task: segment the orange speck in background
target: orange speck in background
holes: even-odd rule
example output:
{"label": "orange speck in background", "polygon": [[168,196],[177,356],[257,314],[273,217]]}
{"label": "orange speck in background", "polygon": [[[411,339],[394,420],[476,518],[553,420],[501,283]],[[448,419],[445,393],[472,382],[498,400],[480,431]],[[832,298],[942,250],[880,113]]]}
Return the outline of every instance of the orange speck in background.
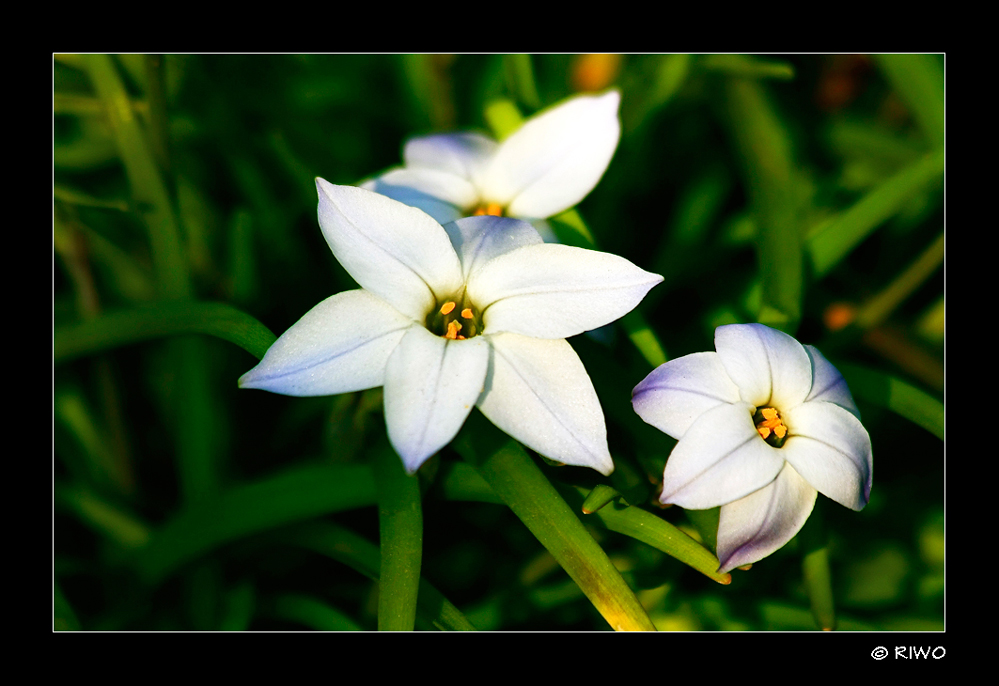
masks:
{"label": "orange speck in background", "polygon": [[623,59],[621,54],[583,54],[575,57],[571,69],[571,78],[573,88],[578,91],[597,91],[605,89],[614,82],[620,72]]}
{"label": "orange speck in background", "polygon": [[823,320],[827,329],[831,331],[837,331],[842,329],[854,321],[856,316],[857,308],[853,304],[842,302],[837,302],[829,305],[825,310],[823,314]]}

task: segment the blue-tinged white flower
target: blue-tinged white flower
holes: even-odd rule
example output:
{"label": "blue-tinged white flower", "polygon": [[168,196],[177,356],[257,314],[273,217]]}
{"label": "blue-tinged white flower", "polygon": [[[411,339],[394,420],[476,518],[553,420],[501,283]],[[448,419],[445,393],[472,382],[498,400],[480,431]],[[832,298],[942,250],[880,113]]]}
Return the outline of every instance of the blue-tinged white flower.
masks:
{"label": "blue-tinged white flower", "polygon": [[643,420],[679,440],[666,464],[661,502],[701,510],[721,506],[716,550],[722,572],[762,559],[783,546],[801,529],[812,510],[818,492],[853,510],[861,510],[869,500],[872,475],[872,444],[843,376],[814,347],[801,344],[791,336],[760,324],[733,325],[716,328],[714,352],[695,353],[662,364],[633,390],[633,407]]}
{"label": "blue-tinged white flower", "polygon": [[611,91],[605,94],[576,96],[531,118],[500,144],[478,133],[437,134],[409,140],[404,149],[404,167],[394,169],[362,186],[424,210],[443,224],[471,214],[501,215],[536,220],[547,218],[574,206],[594,188],[608,166],[620,138],[618,112],[620,93]]}
{"label": "blue-tinged white flower", "polygon": [[540,454],[567,464],[591,467],[607,475],[613,470],[602,410],[591,382],[579,358],[564,339],[614,321],[635,307],[662,277],[644,271],[620,256],[561,245],[545,244],[530,223],[509,218],[486,216],[465,218],[443,226],[422,211],[373,192],[317,179],[319,224],[335,257],[362,288],[336,294],[317,305],[274,343],[259,364],[241,377],[238,385],[294,396],[332,395],[383,386],[385,415],[389,438],[410,474],[454,437],[475,405],[498,427]]}

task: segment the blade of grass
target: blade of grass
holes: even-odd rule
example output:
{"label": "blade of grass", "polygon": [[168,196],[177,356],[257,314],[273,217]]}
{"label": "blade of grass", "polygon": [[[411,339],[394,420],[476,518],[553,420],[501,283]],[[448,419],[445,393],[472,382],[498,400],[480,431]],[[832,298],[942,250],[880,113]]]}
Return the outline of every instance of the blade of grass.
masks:
{"label": "blade of grass", "polygon": [[858,398],[894,412],[931,432],[943,441],[944,435],[944,404],[940,401],[921,390],[899,379],[881,372],[851,364],[838,364],[837,367],[845,377],[853,394]]}
{"label": "blade of grass", "polygon": [[476,468],[485,480],[556,559],[614,630],[654,630],[654,626],[632,590],[578,518],[520,445],[500,432],[478,413],[473,413],[452,445]]}
{"label": "blade of grass", "polygon": [[504,68],[506,72],[511,91],[515,93],[518,99],[522,104],[531,109],[538,109],[541,105],[535,82],[531,60],[531,56],[527,54],[508,54],[503,56]]}
{"label": "blade of grass", "polygon": [[944,154],[942,150],[938,150],[905,167],[867,194],[847,210],[813,230],[806,239],[806,248],[816,277],[823,277],[875,229],[904,208],[911,198],[925,191],[940,180],[944,170]]}
{"label": "blade of grass", "polygon": [[866,329],[879,325],[909,296],[913,293],[944,263],[944,235],[942,231],[931,245],[912,263],[882,291],[867,301],[857,312],[856,323],[859,327]]}
{"label": "blade of grass", "polygon": [[275,617],[307,626],[318,631],[359,631],[363,628],[344,613],[319,599],[311,596],[300,594],[283,594],[274,599],[271,612]]}
{"label": "blade of grass", "polygon": [[944,75],[942,63],[937,55],[919,54],[884,54],[874,56],[879,67],[912,112],[931,148],[942,148],[944,143]]}
{"label": "blade of grass", "polygon": [[256,482],[224,490],[215,498],[190,504],[171,518],[153,534],[149,544],[137,552],[132,562],[140,577],[148,584],[157,584],[173,573],[183,564],[228,542],[292,522],[309,519],[320,515],[374,505],[376,501],[375,484],[370,468],[360,465],[335,465],[319,464],[298,467]]}
{"label": "blade of grass", "polygon": [[762,86],[750,80],[733,77],[726,82],[726,102],[729,114],[728,119],[744,165],[744,172],[758,226],[756,244],[762,287],[758,321],[794,335],[800,320],[803,291],[803,241],[793,174],[793,153],[788,132],[770,103]]}
{"label": "blade of grass", "polygon": [[136,206],[149,231],[150,246],[161,294],[166,298],[190,297],[191,291],[187,266],[181,246],[178,223],[163,180],[158,169],[147,139],[112,59],[109,55],[92,54],[86,56],[86,62],[93,85],[103,103],[121,159],[125,167]]}
{"label": "blade of grass", "polygon": [[57,327],[54,333],[54,361],[58,363],[108,350],[123,345],[166,336],[173,336],[190,333],[201,333],[221,338],[235,344],[260,359],[276,338],[272,332],[252,316],[223,303],[178,301],[157,303],[116,312],[110,312],[88,321]]}
{"label": "blade of grass", "polygon": [[740,78],[757,79],[769,78],[783,80],[792,80],[795,76],[794,67],[789,63],[758,59],[742,55],[730,54],[703,55],[699,60],[699,64],[702,68]]}

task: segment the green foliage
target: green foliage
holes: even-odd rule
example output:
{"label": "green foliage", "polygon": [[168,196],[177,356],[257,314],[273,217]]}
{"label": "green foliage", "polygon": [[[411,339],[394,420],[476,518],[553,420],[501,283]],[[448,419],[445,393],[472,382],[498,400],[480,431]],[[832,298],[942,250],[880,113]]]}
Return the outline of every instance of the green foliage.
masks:
{"label": "green foliage", "polygon": [[[588,61],[576,55],[56,55],[54,61],[54,630],[604,630],[612,627],[669,630],[942,630],[944,584],[943,405],[943,58],[938,55],[835,56],[631,55]],[[584,202],[549,221],[561,242],[613,252],[666,278],[621,324],[572,340],[602,401],[616,470],[609,480],[590,470],[546,464],[473,412],[459,438],[409,477],[386,442],[380,390],[323,398],[293,398],[237,389],[236,382],[285,330],[321,299],[356,286],[330,253],[316,222],[315,176],[352,185],[396,164],[407,137],[441,130],[476,129],[504,138],[526,117],[585,88],[612,87],[621,89],[622,140],[605,176]],[[630,408],[630,391],[656,364],[712,347],[715,325],[760,320],[816,346],[845,374],[871,437],[876,465],[870,504],[861,513],[826,506],[791,543],[747,570],[719,576],[713,547],[718,513],[657,508],[655,489],[674,441],[641,421]]]}

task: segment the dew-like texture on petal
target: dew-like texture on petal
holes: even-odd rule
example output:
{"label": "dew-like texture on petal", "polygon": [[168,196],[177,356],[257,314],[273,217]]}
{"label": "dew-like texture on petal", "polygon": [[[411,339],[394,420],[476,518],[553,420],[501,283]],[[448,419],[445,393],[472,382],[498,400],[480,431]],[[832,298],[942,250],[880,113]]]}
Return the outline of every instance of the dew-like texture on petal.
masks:
{"label": "dew-like texture on petal", "polygon": [[511,332],[539,338],[555,339],[569,337],[610,323],[633,309],[653,286],[663,281],[661,276],[644,271],[627,260],[616,255],[562,245],[543,244],[523,247],[496,257],[473,274],[467,285],[469,297],[482,309],[486,333]]}
{"label": "dew-like texture on petal", "polygon": [[860,420],[860,414],[845,380],[841,374],[821,353],[818,349],[810,345],[803,345],[812,363],[813,377],[811,389],[805,401],[809,402],[815,400],[827,401],[844,408]]}
{"label": "dew-like texture on petal", "polygon": [[242,388],[255,388],[291,396],[311,396],[330,395],[358,391],[383,385],[387,360],[413,322],[379,298],[363,290],[354,290],[337,294],[316,305],[272,344],[259,364],[241,377],[238,384]]}
{"label": "dew-like texture on petal", "polygon": [[431,216],[434,220],[443,225],[464,216],[463,212],[458,206],[422,191],[403,185],[393,185],[385,182],[383,177],[368,180],[360,184],[361,188],[375,192],[421,210]]}
{"label": "dew-like texture on petal", "polygon": [[784,411],[803,402],[812,385],[812,371],[810,359],[801,344],[789,335],[761,324],[734,324],[717,327],[715,334],[715,347],[730,378],[739,386],[743,400],[756,407],[772,406]]}
{"label": "dew-like texture on petal", "polygon": [[838,405],[822,401],[815,401],[802,404],[783,416],[788,428],[788,437],[781,451],[787,461],[794,466],[798,473],[823,494],[841,504],[855,510],[861,510],[869,500],[872,476],[872,447],[868,432],[856,417]]}
{"label": "dew-like texture on petal", "polygon": [[611,473],[614,467],[608,448],[604,416],[590,378],[572,347],[564,340],[541,340],[509,333],[479,337],[489,339],[492,350],[490,368],[486,378],[485,390],[478,403],[480,410],[495,425],[528,447],[549,458],[570,465],[590,467],[606,475]]}
{"label": "dew-like texture on petal", "polygon": [[385,417],[390,441],[401,457],[408,472],[414,473],[423,462],[450,442],[460,429],[482,391],[489,359],[488,343],[481,337],[460,341],[452,341],[436,336],[420,326],[414,326],[408,331],[389,359],[385,373],[384,394]]}
{"label": "dew-like texture on petal", "polygon": [[449,173],[475,183],[479,181],[483,170],[492,158],[498,146],[495,141],[480,134],[467,132],[451,134],[439,134],[409,139],[404,149],[404,160],[407,167],[433,169]]}
{"label": "dew-like texture on petal", "polygon": [[720,565],[719,572],[724,573],[743,565],[756,562],[768,556],[786,544],[802,527],[812,511],[817,493],[790,465],[786,464],[777,478],[769,485],[745,497],[721,507],[717,538],[717,548]]}
{"label": "dew-like texture on petal", "polygon": [[739,388],[728,377],[718,355],[714,351],[690,354],[670,361],[653,370],[633,391],[632,400],[634,410],[643,420],[676,439],[680,439],[699,416],[708,410],[721,404],[731,404],[740,402]]}
{"label": "dew-like texture on petal", "polygon": [[362,287],[380,297],[404,314],[419,322],[434,307],[436,296],[448,295],[459,289],[463,282],[460,263],[443,228],[426,213],[376,193],[350,186],[336,186],[317,178],[319,197],[318,216],[324,235],[336,258],[346,270]]}
{"label": "dew-like texture on petal", "polygon": [[443,226],[461,262],[466,281],[471,273],[498,256],[527,245],[542,244],[542,238],[531,224],[524,221],[506,217],[483,215],[463,218]]}
{"label": "dew-like texture on petal", "polygon": [[751,408],[746,402],[723,404],[708,410],[695,420],[673,450],[666,464],[661,502],[665,504],[672,503],[688,509],[705,509],[729,503],[761,488],[772,481],[779,472],[784,462],[779,450],[767,444],[758,434],[752,421]]}
{"label": "dew-like texture on petal", "polygon": [[578,96],[532,118],[500,144],[482,178],[483,199],[506,205],[510,216],[546,218],[574,206],[593,189],[605,171],[620,139],[620,124],[617,114],[621,95],[615,91],[599,96]]}

